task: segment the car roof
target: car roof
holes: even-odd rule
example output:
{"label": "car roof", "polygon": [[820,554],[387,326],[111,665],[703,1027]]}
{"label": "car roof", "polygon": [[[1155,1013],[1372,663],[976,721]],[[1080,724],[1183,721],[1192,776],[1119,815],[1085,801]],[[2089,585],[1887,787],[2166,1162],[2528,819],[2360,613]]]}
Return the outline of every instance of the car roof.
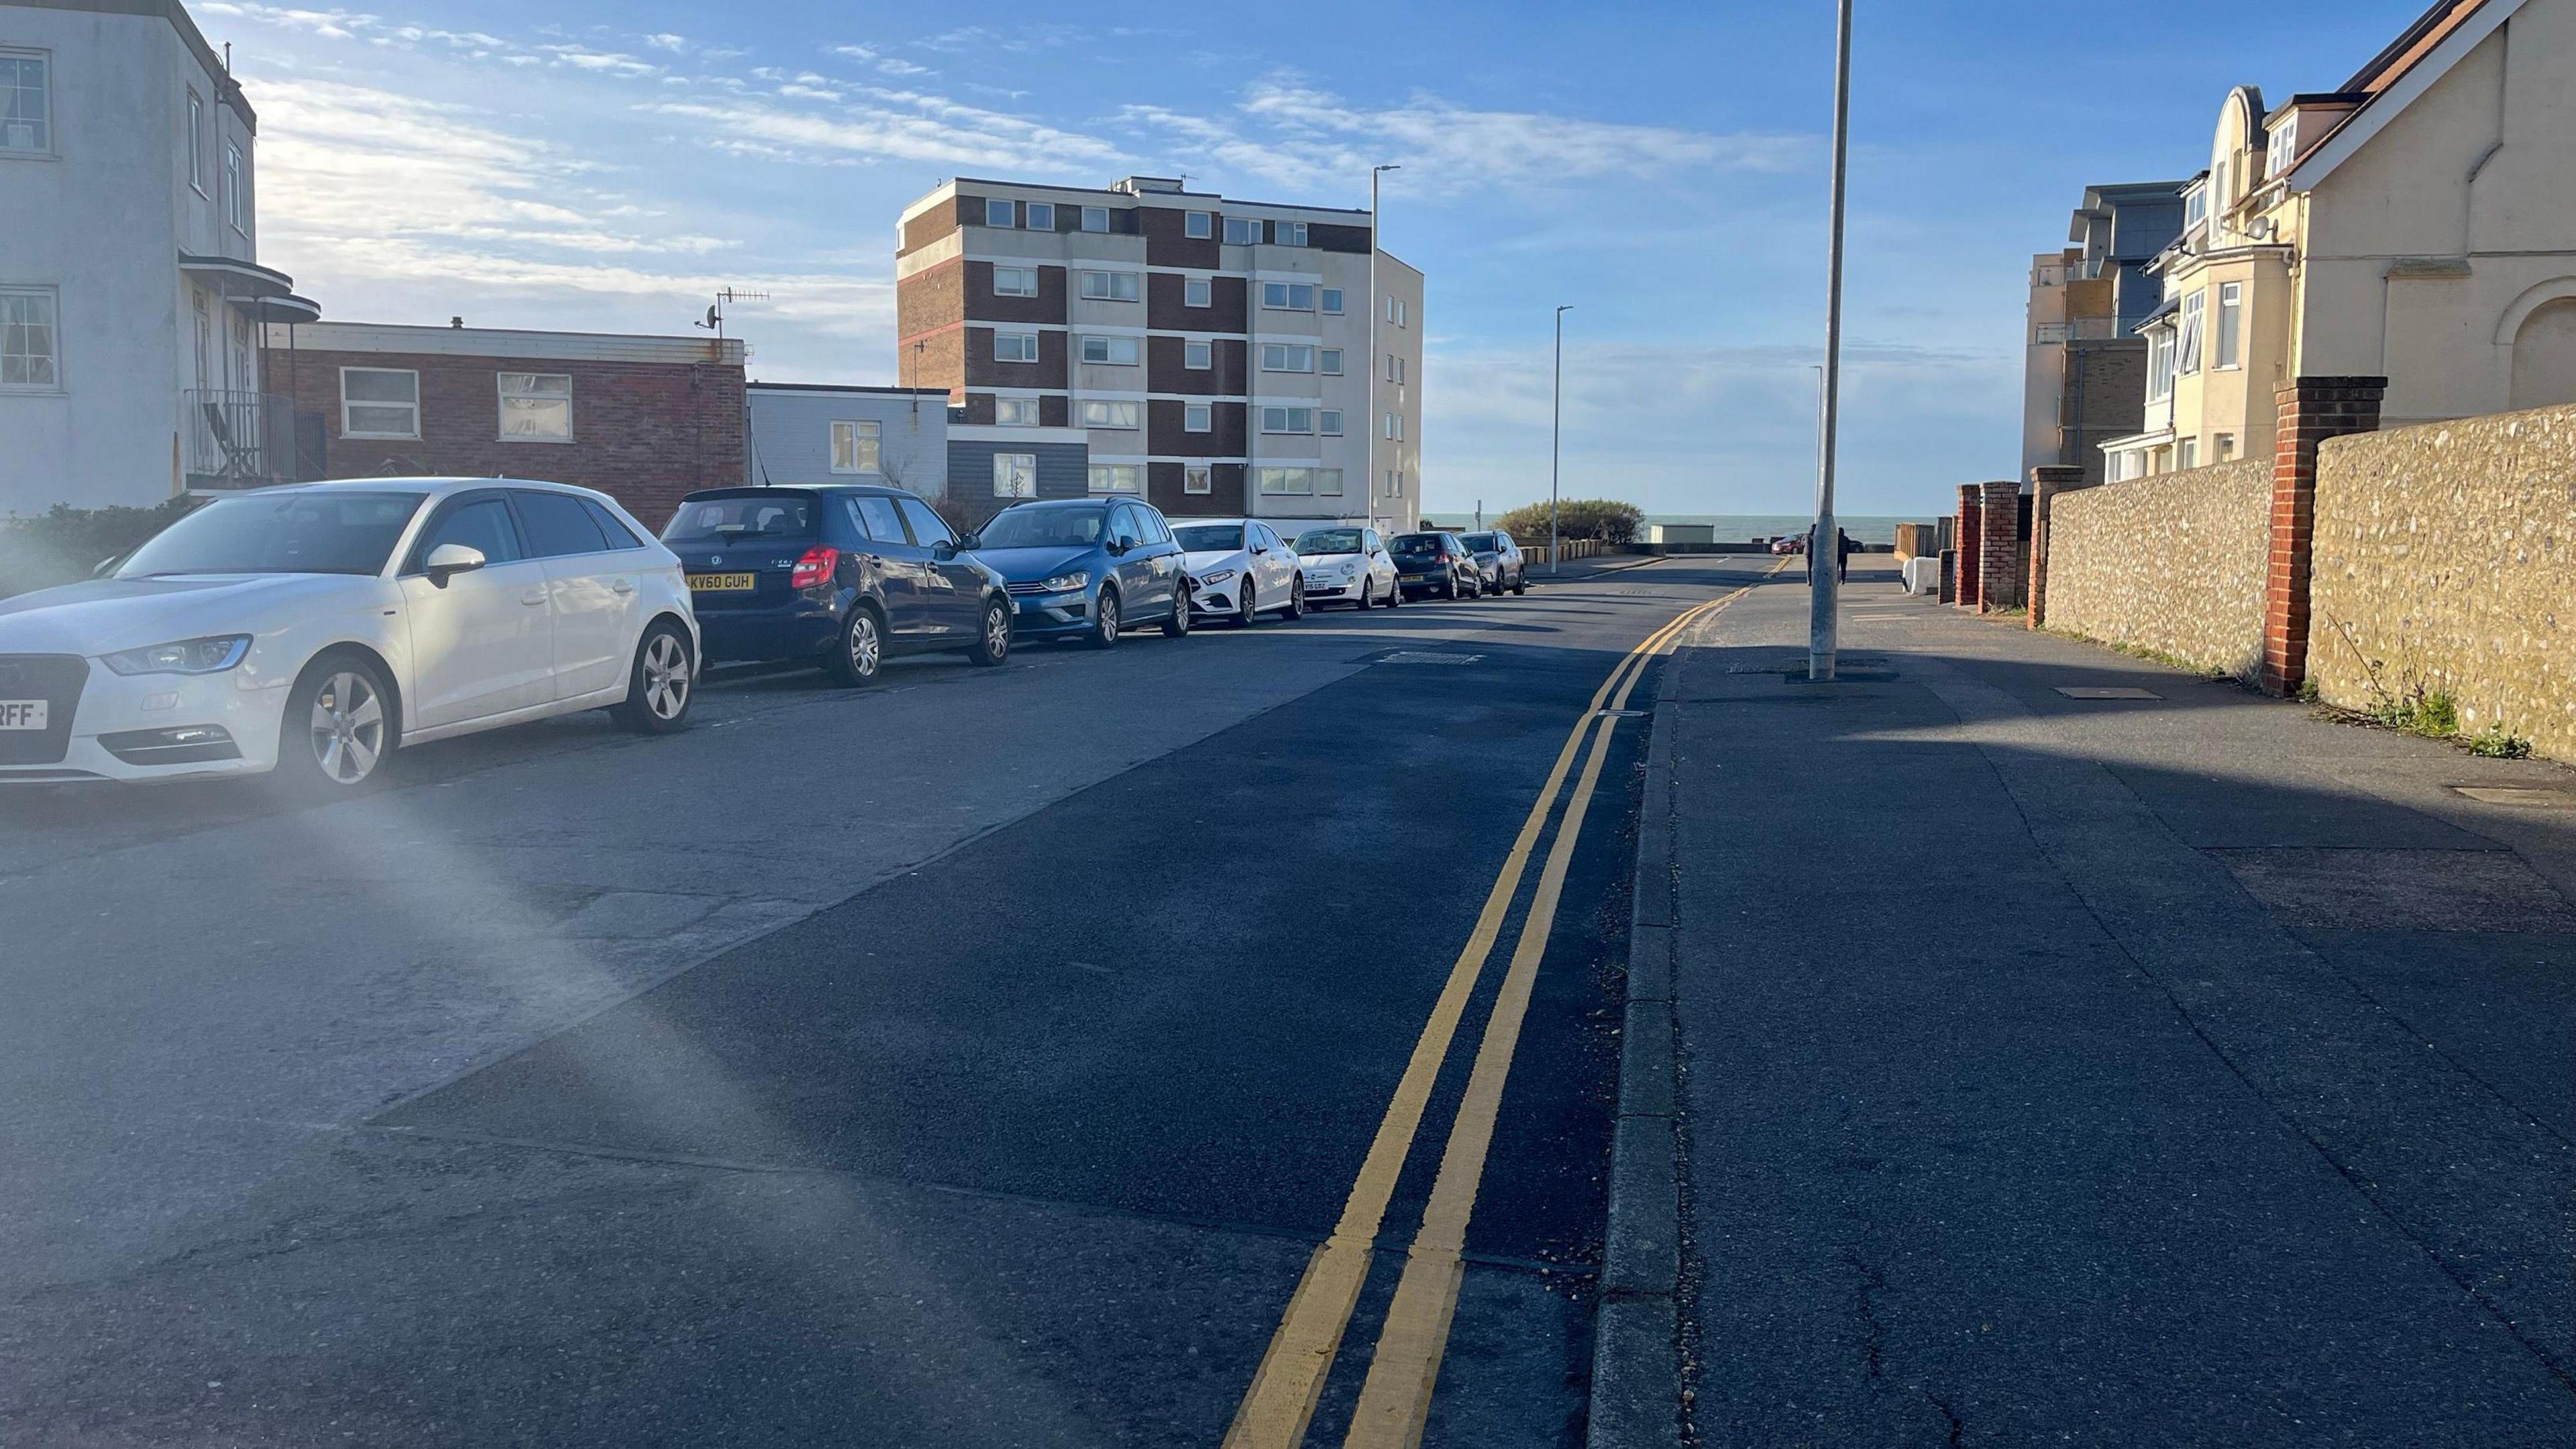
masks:
{"label": "car roof", "polygon": [[1191,516],[1169,519],[1171,526],[1177,528],[1199,526],[1239,526],[1262,520],[1255,520],[1237,517],[1221,517],[1217,518]]}
{"label": "car roof", "polygon": [[433,500],[464,492],[493,487],[523,488],[559,492],[611,502],[608,495],[593,489],[550,481],[499,476],[475,477],[437,476],[397,476],[324,480],[247,490],[263,496],[346,491],[381,491],[387,489],[424,493]]}
{"label": "car roof", "polygon": [[782,494],[855,494],[894,497],[920,497],[909,490],[885,484],[788,482],[739,485],[693,490],[685,494],[682,501],[713,497],[764,496]]}

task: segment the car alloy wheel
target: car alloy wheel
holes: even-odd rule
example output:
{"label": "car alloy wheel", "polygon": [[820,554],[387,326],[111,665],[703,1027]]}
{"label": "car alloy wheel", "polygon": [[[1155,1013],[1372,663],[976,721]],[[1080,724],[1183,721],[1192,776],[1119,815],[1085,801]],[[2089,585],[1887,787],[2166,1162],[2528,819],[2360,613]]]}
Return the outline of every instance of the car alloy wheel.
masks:
{"label": "car alloy wheel", "polygon": [[844,628],[840,656],[832,673],[843,683],[854,686],[867,684],[875,678],[881,667],[884,655],[883,635],[872,608],[862,606],[854,608]]}
{"label": "car alloy wheel", "polygon": [[974,657],[980,665],[998,665],[1006,661],[1011,647],[1012,631],[1012,615],[1008,607],[996,601],[987,606],[984,613],[983,627]]}
{"label": "car alloy wheel", "polygon": [[315,697],[310,724],[310,741],[318,768],[331,783],[347,788],[361,784],[373,774],[384,752],[385,708],[372,683],[354,670],[341,669],[325,679]]}
{"label": "car alloy wheel", "polygon": [[1254,587],[1247,577],[1239,592],[1238,602],[1234,624],[1239,628],[1249,628],[1257,621],[1258,615]]}
{"label": "car alloy wheel", "polygon": [[686,714],[693,684],[687,651],[675,634],[666,631],[655,634],[645,645],[642,670],[645,708],[658,720],[672,723]]}
{"label": "car alloy wheel", "polygon": [[1098,597],[1095,604],[1095,627],[1089,641],[1093,647],[1103,649],[1111,647],[1118,641],[1121,624],[1118,597],[1115,593],[1104,591]]}
{"label": "car alloy wheel", "polygon": [[1167,638],[1183,638],[1190,633],[1193,625],[1194,607],[1186,588],[1176,588],[1171,611],[1162,624],[1162,631]]}
{"label": "car alloy wheel", "polygon": [[1306,611],[1304,588],[1301,577],[1292,581],[1291,598],[1284,617],[1291,620],[1301,619]]}

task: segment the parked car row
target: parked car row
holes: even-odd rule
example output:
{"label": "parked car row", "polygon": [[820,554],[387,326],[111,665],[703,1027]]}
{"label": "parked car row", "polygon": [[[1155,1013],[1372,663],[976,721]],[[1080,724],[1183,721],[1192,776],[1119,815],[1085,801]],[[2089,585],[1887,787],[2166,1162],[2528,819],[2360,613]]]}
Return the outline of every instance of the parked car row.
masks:
{"label": "parked car row", "polygon": [[1523,557],[1507,533],[1405,533],[1330,524],[1289,539],[1261,519],[1171,521],[1141,499],[1092,498],[1015,503],[962,539],[921,497],[872,485],[723,488],[688,494],[658,538],[607,496],[561,484],[505,479],[387,478],[283,486],[216,500],[189,514],[87,582],[0,600],[0,783],[167,779],[272,773],[283,787],[322,798],[369,784],[397,747],[595,708],[646,734],[684,728],[705,665],[741,661],[812,662],[846,685],[865,685],[896,655],[950,650],[998,666],[1019,641],[1056,639],[1105,650],[1134,627],[1185,637],[1200,620],[1293,619],[1324,603],[1394,607],[1408,599],[1527,592]]}

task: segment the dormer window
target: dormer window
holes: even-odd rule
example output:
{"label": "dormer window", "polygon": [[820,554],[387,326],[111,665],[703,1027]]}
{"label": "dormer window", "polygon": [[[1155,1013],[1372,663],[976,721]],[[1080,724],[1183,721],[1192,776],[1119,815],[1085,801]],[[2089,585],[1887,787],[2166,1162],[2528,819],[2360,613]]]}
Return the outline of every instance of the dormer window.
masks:
{"label": "dormer window", "polygon": [[2208,192],[2205,186],[2196,185],[2185,195],[2185,228],[2186,232],[2204,227],[2207,219],[2208,203]]}
{"label": "dormer window", "polygon": [[2294,123],[2286,121],[2274,128],[2269,139],[2267,159],[2268,174],[2275,179],[2286,177],[2296,156],[2295,145],[2296,129]]}

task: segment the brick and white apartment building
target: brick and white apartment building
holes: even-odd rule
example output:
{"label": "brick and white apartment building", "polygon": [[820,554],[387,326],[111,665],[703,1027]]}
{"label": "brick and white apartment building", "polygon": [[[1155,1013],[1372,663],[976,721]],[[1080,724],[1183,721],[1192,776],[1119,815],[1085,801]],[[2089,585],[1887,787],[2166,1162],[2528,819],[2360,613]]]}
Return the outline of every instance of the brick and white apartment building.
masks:
{"label": "brick and white apartment building", "polygon": [[950,495],[1045,496],[1069,487],[1017,466],[1010,439],[1075,428],[1088,437],[1087,492],[1144,496],[1168,513],[1409,524],[1419,511],[1423,274],[1376,247],[1368,211],[1235,201],[1163,178],[1131,177],[1103,190],[960,178],[943,184],[902,212],[897,246],[898,380],[913,387],[946,387],[958,411],[951,438],[992,447],[992,479],[949,478]]}

